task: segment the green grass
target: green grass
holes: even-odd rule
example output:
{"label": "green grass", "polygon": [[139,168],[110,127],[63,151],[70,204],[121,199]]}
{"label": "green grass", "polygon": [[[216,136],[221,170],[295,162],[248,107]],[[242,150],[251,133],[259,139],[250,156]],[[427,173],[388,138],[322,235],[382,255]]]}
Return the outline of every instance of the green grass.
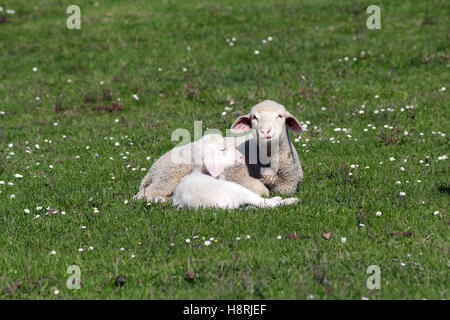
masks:
{"label": "green grass", "polygon": [[[449,154],[449,5],[447,1],[381,1],[381,30],[366,29],[367,8],[373,1],[292,0],[278,1],[133,1],[78,1],[82,15],[81,30],[67,30],[65,9],[73,2],[42,0],[36,7],[26,0],[0,1],[0,90],[0,150],[0,220],[0,298],[7,299],[362,299],[449,299],[449,164],[437,158]],[[152,162],[178,143],[170,138],[176,127],[193,131],[193,120],[202,120],[204,127],[227,129],[238,115],[245,114],[255,103],[269,98],[282,104],[302,122],[309,121],[308,129],[295,144],[306,175],[296,194],[302,203],[277,209],[177,211],[168,204],[151,205],[131,200]],[[65,287],[68,265],[77,265],[81,268],[82,284],[78,291]],[[381,270],[381,290],[369,290],[366,285],[368,266],[377,264]],[[123,109],[112,112],[93,110],[91,106],[103,106],[121,102]],[[126,285],[117,288],[113,283],[118,275],[126,276]],[[55,215],[45,215],[47,205],[60,211]],[[189,267],[196,273],[193,280],[184,279]],[[413,232],[408,236],[395,237],[390,232]],[[219,241],[208,246],[202,244],[211,236]],[[233,99],[232,112],[220,115]],[[320,236],[327,231],[333,232],[329,241]],[[235,46],[228,45],[227,40],[236,37]],[[298,238],[288,239],[286,234],[298,233]],[[15,9],[15,14],[5,14],[7,8]],[[349,128],[347,134],[334,128]],[[273,41],[261,43],[271,35]]]}

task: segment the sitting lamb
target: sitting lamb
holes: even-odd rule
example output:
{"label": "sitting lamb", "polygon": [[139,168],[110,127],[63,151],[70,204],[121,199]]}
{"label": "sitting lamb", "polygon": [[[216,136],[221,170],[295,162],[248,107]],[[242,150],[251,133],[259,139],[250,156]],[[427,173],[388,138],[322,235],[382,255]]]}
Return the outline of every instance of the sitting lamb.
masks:
{"label": "sitting lamb", "polygon": [[[302,181],[303,177],[302,169],[297,152],[289,139],[288,128],[297,132],[302,132],[301,126],[297,119],[286,110],[282,105],[270,100],[266,100],[252,107],[250,114],[238,118],[232,125],[232,130],[241,132],[253,129],[251,134],[238,137],[226,137],[227,144],[236,146],[240,152],[245,155],[246,163],[241,165],[226,169],[224,173],[225,179],[237,183],[259,195],[268,196],[269,190],[283,194],[291,194],[295,192],[298,184]],[[192,159],[188,161],[174,161],[178,154],[191,154],[196,142],[173,148],[167,152],[155,162],[140,184],[139,191],[134,198],[139,199],[144,198],[150,201],[164,201],[169,200],[181,179],[192,172],[193,168]]]}
{"label": "sitting lamb", "polygon": [[[249,114],[240,117],[232,124],[231,129],[236,132],[244,132],[253,128],[253,139],[248,139],[239,146],[239,151],[245,154],[248,173],[254,180],[250,189],[256,188],[259,183],[271,191],[277,192],[283,194],[291,194],[295,192],[298,184],[303,180],[303,173],[297,152],[290,140],[288,132],[288,128],[294,131],[302,133],[303,129],[298,120],[285,109],[282,105],[270,100],[265,100],[252,108]],[[243,174],[242,170],[239,166],[238,168],[230,168],[225,174],[227,179],[243,185],[248,183],[249,179]]]}
{"label": "sitting lamb", "polygon": [[195,144],[194,155],[194,163],[192,173],[184,177],[175,189],[173,196],[173,205],[179,207],[184,207],[196,209],[200,207],[204,208],[209,207],[227,209],[234,209],[244,205],[266,208],[299,202],[297,198],[291,198],[283,200],[280,196],[266,199],[236,183],[224,180],[223,169],[239,165],[244,164],[244,156],[232,145],[227,145],[226,140],[220,134],[211,134],[205,136]]}

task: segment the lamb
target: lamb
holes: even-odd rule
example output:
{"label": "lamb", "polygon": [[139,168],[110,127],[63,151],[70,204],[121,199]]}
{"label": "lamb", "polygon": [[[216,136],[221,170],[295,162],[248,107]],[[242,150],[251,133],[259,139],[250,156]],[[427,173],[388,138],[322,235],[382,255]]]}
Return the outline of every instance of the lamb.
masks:
{"label": "lamb", "polygon": [[[166,202],[173,194],[175,187],[179,184],[182,179],[193,171],[194,157],[194,150],[198,149],[199,140],[185,145],[176,147],[166,153],[157,159],[141,182],[138,193],[134,197],[134,199],[140,199],[144,198],[148,201],[155,202]],[[225,137],[226,145],[234,146],[242,144],[248,139],[252,138],[252,134],[238,137]],[[253,178],[249,176],[244,163],[239,166],[244,169],[242,173],[247,175],[248,179],[242,184],[245,188],[248,185],[252,186],[251,181]],[[260,194],[262,190],[252,190]],[[264,189],[267,189],[261,184]]]}
{"label": "lamb", "polygon": [[196,209],[209,207],[227,209],[234,209],[244,205],[267,208],[273,207],[285,204],[293,204],[299,200],[295,198],[283,199],[280,197],[274,197],[269,199],[265,199],[240,185],[229,181],[224,180],[223,169],[244,164],[244,156],[237,150],[235,146],[226,144],[226,140],[220,134],[212,134],[204,136],[196,146],[193,169],[192,173],[184,177],[175,189],[173,196],[173,205],[179,207],[183,207]]}
{"label": "lamb", "polygon": [[[261,196],[269,197],[269,190],[285,194],[291,194],[295,192],[298,184],[303,180],[302,168],[296,151],[289,139],[287,128],[299,132],[303,131],[301,126],[296,118],[289,113],[283,106],[273,101],[267,100],[254,106],[248,115],[239,117],[232,125],[232,130],[239,132],[253,129],[252,133],[237,137],[225,137],[226,144],[236,146],[240,152],[244,154],[247,163],[224,170],[225,179],[237,183]],[[185,176],[191,173],[193,169],[193,160],[192,156],[196,142],[177,147],[167,152],[156,161],[141,182],[138,192],[133,199],[145,198],[149,201],[167,201],[172,195],[175,188]],[[179,161],[179,154],[188,155],[187,161]],[[263,151],[268,151],[265,155]]]}
{"label": "lamb", "polygon": [[[250,113],[240,117],[232,124],[231,129],[236,132],[241,132],[253,129],[253,139],[246,140],[244,144],[239,146],[239,150],[245,150],[246,164],[249,175],[257,179],[266,187],[271,191],[286,195],[291,194],[295,192],[299,183],[303,180],[303,174],[302,167],[297,152],[289,138],[288,129],[301,133],[303,130],[298,120],[285,109],[282,105],[270,100],[265,100],[252,108]],[[241,168],[230,168],[225,173],[226,179],[240,184],[248,183],[248,178],[243,175]],[[254,186],[249,188],[253,190]]]}

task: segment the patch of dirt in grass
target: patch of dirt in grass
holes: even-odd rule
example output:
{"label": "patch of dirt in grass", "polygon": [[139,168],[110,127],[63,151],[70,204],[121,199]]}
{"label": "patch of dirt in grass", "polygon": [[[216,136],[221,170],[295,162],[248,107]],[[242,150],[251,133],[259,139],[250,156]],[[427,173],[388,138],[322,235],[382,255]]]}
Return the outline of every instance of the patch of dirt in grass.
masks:
{"label": "patch of dirt in grass", "polygon": [[9,23],[9,20],[4,16],[0,16],[0,24],[5,24],[5,25]]}
{"label": "patch of dirt in grass", "polygon": [[116,103],[116,104],[99,105],[95,105],[88,107],[81,106],[84,108],[86,108],[95,111],[103,111],[112,112],[119,111],[123,109],[123,105],[121,104]]}
{"label": "patch of dirt in grass", "polygon": [[62,106],[62,105],[58,103],[56,104],[55,105],[54,112],[56,113],[60,113],[65,112],[70,110],[73,111],[81,111],[85,110],[94,111],[107,112],[111,112],[111,113],[123,110],[123,105],[118,103],[109,104],[101,105],[96,105],[88,106],[84,105],[78,106]]}
{"label": "patch of dirt in grass", "polygon": [[400,140],[400,132],[402,129],[398,127],[398,123],[394,123],[393,125],[393,129],[390,132],[383,130],[380,135],[381,140],[385,145],[394,144],[399,144]]}
{"label": "patch of dirt in grass", "polygon": [[116,287],[121,287],[125,285],[126,283],[127,278],[124,276],[120,275],[118,276],[117,276],[114,283]]}
{"label": "patch of dirt in grass", "polygon": [[426,25],[434,25],[435,23],[434,18],[432,17],[425,17],[420,24],[420,27],[422,27]]}
{"label": "patch of dirt in grass", "polygon": [[389,235],[396,237],[409,237],[413,235],[413,232],[409,231],[404,232],[402,231],[397,231],[393,232],[389,232]]}
{"label": "patch of dirt in grass", "polygon": [[298,238],[299,237],[297,233],[287,233],[286,236],[286,238],[291,240],[294,239]]}
{"label": "patch of dirt in grass", "polygon": [[106,88],[105,88],[103,89],[102,89],[101,93],[95,92],[85,92],[83,95],[83,102],[88,103],[96,103],[105,101],[109,101],[113,99],[113,94],[111,90]]}
{"label": "patch of dirt in grass", "polygon": [[[5,298],[13,296],[21,293],[26,295],[30,293],[30,291],[39,290],[39,292],[45,291],[45,288],[56,284],[60,287],[63,287],[62,283],[58,280],[48,276],[44,275],[41,276],[36,279],[32,277],[26,268],[26,277],[23,276],[15,280],[10,279],[10,277],[6,276],[0,276],[0,296]],[[52,292],[53,290],[49,290]]]}

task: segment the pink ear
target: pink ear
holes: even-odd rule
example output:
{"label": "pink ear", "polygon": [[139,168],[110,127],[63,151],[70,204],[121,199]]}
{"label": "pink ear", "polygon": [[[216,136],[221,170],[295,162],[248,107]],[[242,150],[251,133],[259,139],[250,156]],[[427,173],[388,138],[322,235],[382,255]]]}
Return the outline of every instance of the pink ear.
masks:
{"label": "pink ear", "polygon": [[288,112],[286,112],[285,116],[286,122],[286,126],[290,129],[297,132],[303,132],[303,129],[300,124],[298,120],[292,115]]}
{"label": "pink ear", "polygon": [[206,147],[203,151],[203,162],[207,170],[213,177],[217,177],[221,174],[223,170],[223,166],[219,156],[218,155],[216,151]]}
{"label": "pink ear", "polygon": [[247,115],[243,116],[242,116],[235,120],[231,127],[232,131],[237,132],[243,132],[247,131],[251,129],[251,123],[250,114]]}

